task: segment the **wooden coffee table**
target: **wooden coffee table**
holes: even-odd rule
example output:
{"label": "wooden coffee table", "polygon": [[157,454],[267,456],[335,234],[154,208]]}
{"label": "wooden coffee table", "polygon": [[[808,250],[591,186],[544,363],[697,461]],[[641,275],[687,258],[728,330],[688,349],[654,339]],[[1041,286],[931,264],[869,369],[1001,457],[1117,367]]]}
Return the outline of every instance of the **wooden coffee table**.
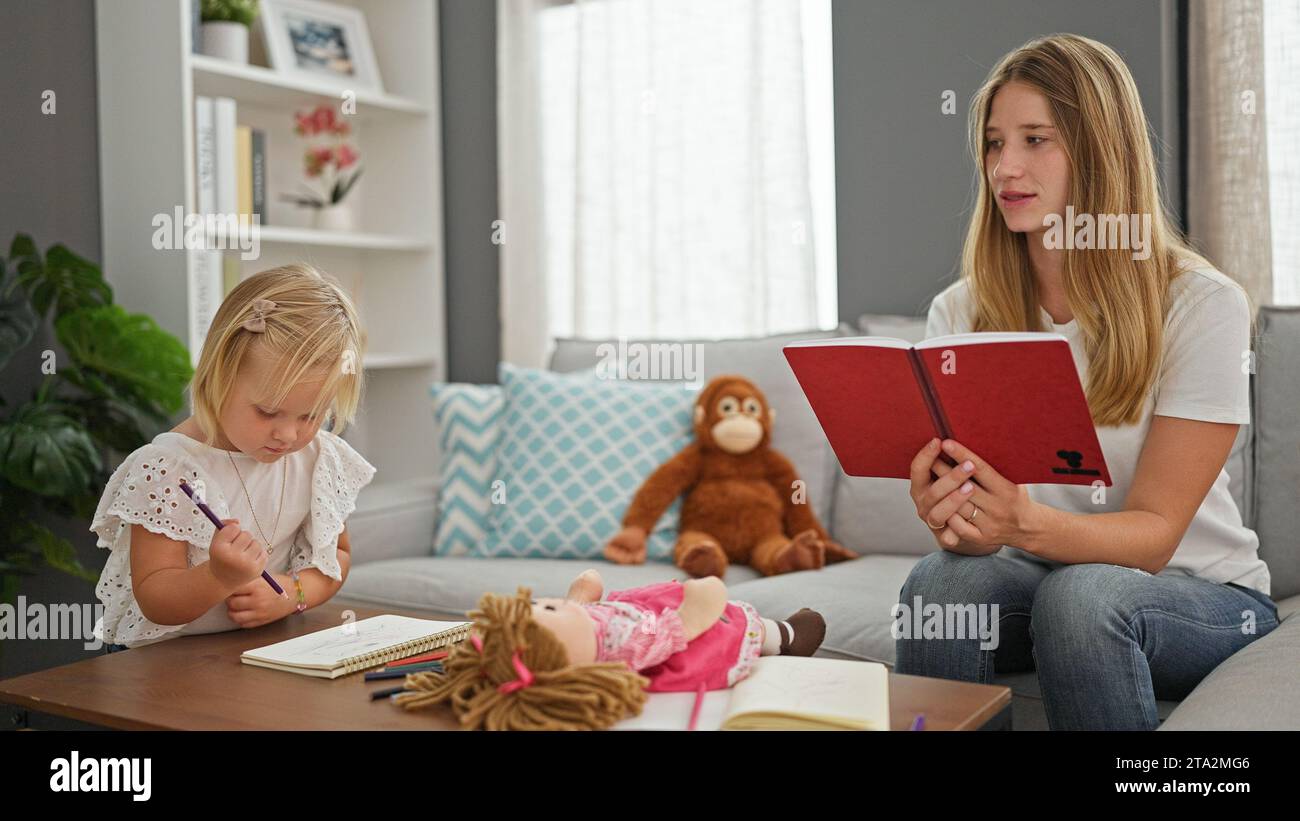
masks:
{"label": "wooden coffee table", "polygon": [[[400,685],[401,679],[365,682],[360,672],[331,680],[291,674],[241,663],[239,657],[244,651],[341,624],[345,610],[352,610],[358,620],[385,613],[452,621],[448,615],[380,607],[337,598],[321,606],[263,627],[226,633],[182,637],[0,681],[0,701],[31,713],[42,713],[106,728],[168,730],[422,730],[459,728],[449,707],[407,711],[387,699],[371,701],[369,692]],[[918,713],[924,713],[926,730],[1010,729],[1010,689],[890,673],[891,726],[906,731]]]}

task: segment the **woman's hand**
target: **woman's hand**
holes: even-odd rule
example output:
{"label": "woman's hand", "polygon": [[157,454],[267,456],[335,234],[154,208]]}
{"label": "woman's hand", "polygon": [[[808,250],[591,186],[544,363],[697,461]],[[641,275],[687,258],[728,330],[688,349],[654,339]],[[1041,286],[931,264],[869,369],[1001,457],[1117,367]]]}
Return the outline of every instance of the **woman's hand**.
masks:
{"label": "woman's hand", "polygon": [[[963,542],[984,547],[997,548],[1004,544],[1016,546],[1022,540],[1036,505],[1028,496],[1027,489],[1006,479],[974,453],[954,440],[943,440],[941,450],[957,460],[957,467],[950,466],[938,458],[941,451],[937,438],[919,452],[912,465],[912,495],[918,514],[931,527],[941,547],[952,548]],[[939,477],[931,481],[931,470]],[[945,525],[936,531],[934,524]]]}
{"label": "woman's hand", "polygon": [[[296,600],[280,596],[259,576],[234,591],[226,600],[229,618],[242,628],[252,628],[276,621],[288,615],[296,610]],[[294,587],[293,578],[280,574],[272,574],[282,589],[289,590]]]}

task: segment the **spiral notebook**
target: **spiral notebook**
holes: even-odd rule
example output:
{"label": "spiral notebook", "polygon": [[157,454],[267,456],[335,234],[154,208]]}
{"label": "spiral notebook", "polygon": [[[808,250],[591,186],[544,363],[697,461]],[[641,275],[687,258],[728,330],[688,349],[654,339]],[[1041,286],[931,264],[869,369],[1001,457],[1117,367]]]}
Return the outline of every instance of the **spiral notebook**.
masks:
{"label": "spiral notebook", "polygon": [[457,643],[468,637],[470,622],[448,622],[385,614],[318,631],[281,642],[244,652],[241,656],[242,663],[317,677],[333,678]]}

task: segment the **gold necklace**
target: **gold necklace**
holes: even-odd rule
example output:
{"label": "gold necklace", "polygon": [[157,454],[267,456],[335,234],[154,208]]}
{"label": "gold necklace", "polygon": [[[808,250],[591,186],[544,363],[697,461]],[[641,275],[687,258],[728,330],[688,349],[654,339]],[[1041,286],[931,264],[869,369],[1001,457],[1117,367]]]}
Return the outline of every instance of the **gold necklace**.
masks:
{"label": "gold necklace", "polygon": [[[226,453],[243,487],[248,504],[258,530],[263,539],[269,556],[272,549],[273,542],[267,539],[258,519],[246,486],[230,452]],[[283,506],[283,498],[287,475],[287,460],[282,475],[282,482],[279,505],[272,535],[272,539],[278,529],[278,524]]]}

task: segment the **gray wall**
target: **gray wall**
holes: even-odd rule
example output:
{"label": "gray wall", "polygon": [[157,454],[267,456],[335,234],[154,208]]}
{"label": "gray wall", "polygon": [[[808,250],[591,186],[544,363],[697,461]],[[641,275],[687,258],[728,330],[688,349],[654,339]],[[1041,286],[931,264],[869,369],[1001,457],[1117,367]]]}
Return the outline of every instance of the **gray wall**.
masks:
{"label": "gray wall", "polygon": [[[49,0],[41,3],[0,2],[0,32],[4,33],[4,48],[0,55],[0,111],[5,114],[0,136],[0,251],[5,257],[15,233],[29,233],[42,251],[56,242],[93,261],[100,262],[100,221],[93,4],[90,0]],[[0,374],[0,386],[9,405],[0,415],[6,416],[18,405],[27,401],[41,380],[40,355],[46,348],[64,354],[47,323],[28,347],[17,354]],[[6,641],[0,651],[0,678],[74,661],[87,655],[79,641]],[[19,592],[30,603],[97,603],[92,585],[50,569],[22,582]],[[75,545],[83,564],[98,571],[108,553],[98,549],[85,521],[56,521],[42,515],[41,521]],[[56,114],[41,113],[41,94],[48,88],[56,93]],[[42,722],[38,726],[68,726],[58,722]]]}
{"label": "gray wall", "polygon": [[[912,0],[908,2],[870,2],[833,0],[833,21],[839,317],[850,322],[863,312],[924,315],[933,296],[954,278],[973,194],[974,166],[966,146],[967,109],[971,97],[1000,57],[1031,38],[1060,31],[1092,37],[1114,48],[1130,66],[1155,133],[1171,145],[1164,164],[1172,198],[1177,200],[1177,75],[1173,6],[1169,0],[980,0]],[[957,114],[941,114],[941,94],[949,88],[956,93]]]}
{"label": "gray wall", "polygon": [[482,0],[442,0],[440,21],[442,98],[445,261],[449,381],[495,383],[500,350],[498,248],[491,243],[491,223],[498,218],[496,106],[496,30],[495,3]]}

